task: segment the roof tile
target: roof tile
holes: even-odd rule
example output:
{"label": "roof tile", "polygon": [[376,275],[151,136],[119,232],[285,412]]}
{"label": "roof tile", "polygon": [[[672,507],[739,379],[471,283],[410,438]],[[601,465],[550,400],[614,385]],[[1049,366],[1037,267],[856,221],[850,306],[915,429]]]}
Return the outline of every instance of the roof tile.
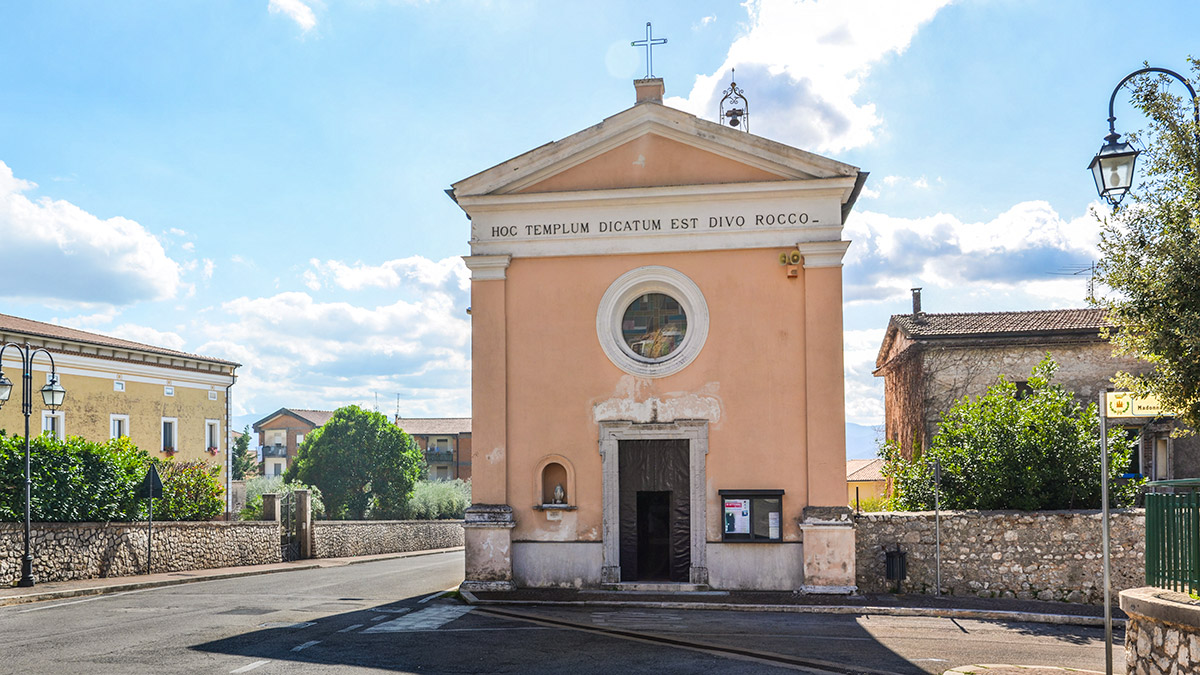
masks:
{"label": "roof tile", "polygon": [[407,433],[411,435],[446,435],[470,433],[472,418],[400,418],[396,424]]}
{"label": "roof tile", "polygon": [[922,313],[915,321],[912,314],[892,315],[892,322],[904,333],[912,338],[963,336],[1014,333],[1042,333],[1066,331],[1097,331],[1112,324],[1105,319],[1104,309],[1062,309],[1010,312],[950,313]]}
{"label": "roof tile", "polygon": [[84,343],[97,346],[143,352],[229,365],[241,365],[234,362],[122,339],[4,314],[0,314],[0,332],[12,333],[56,340]]}

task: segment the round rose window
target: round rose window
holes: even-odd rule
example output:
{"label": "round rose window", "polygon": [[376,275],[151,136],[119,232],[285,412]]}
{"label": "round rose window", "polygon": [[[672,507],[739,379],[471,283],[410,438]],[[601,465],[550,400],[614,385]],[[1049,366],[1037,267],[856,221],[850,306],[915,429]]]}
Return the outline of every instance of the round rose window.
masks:
{"label": "round rose window", "polygon": [[638,296],[626,307],[622,317],[621,335],[628,348],[636,355],[652,361],[665,359],[677,350],[683,342],[687,329],[687,315],[678,301],[666,294],[654,292]]}
{"label": "round rose window", "polygon": [[703,295],[693,281],[679,271],[663,266],[645,266],[628,271],[616,279],[605,292],[597,308],[596,327],[601,348],[614,365],[635,376],[656,378],[670,376],[688,366],[698,355],[706,341],[709,319],[708,309]]}

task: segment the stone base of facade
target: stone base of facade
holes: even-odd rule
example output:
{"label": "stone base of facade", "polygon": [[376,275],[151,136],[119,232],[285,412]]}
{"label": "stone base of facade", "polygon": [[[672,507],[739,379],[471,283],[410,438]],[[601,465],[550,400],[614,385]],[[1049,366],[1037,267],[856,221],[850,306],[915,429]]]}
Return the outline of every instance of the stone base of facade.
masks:
{"label": "stone base of facade", "polygon": [[485,592],[508,591],[516,590],[517,586],[512,581],[464,581],[459,588],[460,591],[471,592]]}
{"label": "stone base of facade", "polygon": [[803,594],[836,595],[854,595],[857,591],[857,586],[818,586],[805,584],[801,587],[798,593]]}
{"label": "stone base of facade", "polygon": [[476,587],[475,590],[503,590],[513,588],[513,574],[511,529],[516,526],[512,508],[505,504],[476,504],[468,508],[464,514],[465,578],[463,589],[472,590],[472,584],[496,585],[506,585],[505,589]]}
{"label": "stone base of facade", "polygon": [[801,591],[812,593],[831,593],[844,594],[853,592],[856,588],[855,543],[855,529],[849,507],[805,507],[800,525],[803,536],[804,582]]}

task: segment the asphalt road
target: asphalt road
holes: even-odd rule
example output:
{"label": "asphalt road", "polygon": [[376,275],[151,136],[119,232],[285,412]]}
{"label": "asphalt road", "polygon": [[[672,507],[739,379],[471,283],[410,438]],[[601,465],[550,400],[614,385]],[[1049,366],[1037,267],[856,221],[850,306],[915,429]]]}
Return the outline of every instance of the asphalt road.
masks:
{"label": "asphalt road", "polygon": [[[754,673],[797,672],[797,663],[818,659],[848,667],[907,673],[937,672],[966,663],[1008,662],[1103,669],[1101,629],[931,619],[599,608],[521,610],[526,617],[505,616],[431,595],[461,582],[463,555],[457,552],[347,566],[214,581],[90,598],[0,608],[0,672],[41,673],[340,673],[363,672],[444,673]],[[731,648],[741,654],[704,650],[704,645]],[[778,662],[773,654],[794,659],[791,663]]]}

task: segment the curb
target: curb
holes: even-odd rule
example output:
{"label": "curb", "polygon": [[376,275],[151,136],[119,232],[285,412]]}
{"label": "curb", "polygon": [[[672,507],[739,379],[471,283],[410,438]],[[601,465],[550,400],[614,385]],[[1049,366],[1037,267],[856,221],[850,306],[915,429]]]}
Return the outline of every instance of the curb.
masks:
{"label": "curb", "polygon": [[1105,675],[1098,670],[1081,670],[1077,668],[1058,668],[1053,665],[1014,665],[1007,663],[981,663],[974,665],[961,665],[957,668],[952,668],[941,675],[988,675],[988,673],[996,673],[1001,675],[1012,674],[1018,674],[1022,671],[1031,670],[1038,674],[1049,673],[1061,673],[1065,675]]}
{"label": "curb", "polygon": [[[898,607],[833,605],[776,605],[700,602],[640,601],[546,601],[512,600],[508,601],[480,599],[469,591],[459,591],[468,604],[482,606],[526,606],[625,607],[669,609],[676,610],[707,610],[854,615],[882,615],[886,616],[951,618],[1104,627],[1103,617],[1009,611],[1005,610],[981,610],[954,608]],[[1113,625],[1123,627],[1125,619],[1113,619]]]}
{"label": "curb", "polygon": [[[352,565],[410,557],[417,557],[461,551],[463,547],[448,548],[357,557],[346,560],[340,559],[316,559],[287,567],[235,571],[149,581],[135,581],[116,583],[109,585],[46,591],[0,597],[0,607],[52,600],[111,594],[185,584],[288,572]],[[182,570],[179,572],[192,572],[196,570]]]}

